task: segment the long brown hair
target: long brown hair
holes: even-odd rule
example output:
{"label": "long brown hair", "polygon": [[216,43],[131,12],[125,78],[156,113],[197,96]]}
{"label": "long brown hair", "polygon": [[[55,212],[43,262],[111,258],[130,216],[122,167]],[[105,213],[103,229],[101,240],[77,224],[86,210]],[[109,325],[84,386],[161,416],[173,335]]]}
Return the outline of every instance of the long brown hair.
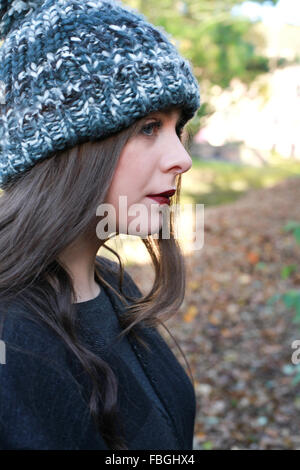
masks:
{"label": "long brown hair", "polygon": [[[138,120],[132,126],[101,141],[89,141],[57,153],[37,163],[30,169],[5,185],[0,198],[0,301],[4,303],[18,299],[29,307],[36,317],[44,322],[54,331],[77,358],[92,381],[92,390],[89,401],[90,412],[98,430],[110,449],[127,450],[124,437],[120,433],[120,427],[117,403],[117,380],[110,366],[78,340],[76,329],[76,310],[72,300],[76,295],[70,274],[59,260],[60,253],[77,238],[88,232],[95,223],[95,208],[104,201],[115,171],[122,150],[129,138],[135,134],[139,124]],[[174,236],[174,213],[170,210],[170,239],[149,237],[142,239],[150,255],[155,271],[155,279],[151,292],[129,305],[126,300],[130,300],[122,290],[124,271],[123,263],[118,253],[106,245],[102,245],[118,258],[120,268],[119,293],[109,286],[128,306],[126,315],[122,321],[123,334],[132,334],[146,347],[143,341],[135,331],[135,326],[142,321],[147,326],[162,325],[170,334],[183,355],[193,382],[191,371],[183,352],[163,322],[176,313],[183,301],[185,292],[185,266],[180,247]],[[181,180],[180,174],[172,203],[179,204]],[[95,259],[95,274],[101,283],[106,284]],[[99,376],[106,377],[101,382]]]}

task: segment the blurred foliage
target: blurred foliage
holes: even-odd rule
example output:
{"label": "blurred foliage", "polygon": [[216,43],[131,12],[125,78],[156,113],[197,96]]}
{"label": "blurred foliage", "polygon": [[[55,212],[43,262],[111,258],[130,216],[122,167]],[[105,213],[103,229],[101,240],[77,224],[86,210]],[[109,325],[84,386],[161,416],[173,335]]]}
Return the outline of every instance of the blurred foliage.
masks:
{"label": "blurred foliage", "polygon": [[291,177],[300,176],[300,161],[295,161],[283,158],[274,152],[270,156],[268,165],[261,167],[256,167],[248,165],[219,160],[206,160],[197,158],[193,158],[193,162],[192,169],[183,176],[182,183],[182,201],[188,203],[204,203],[206,207],[219,205],[232,202],[238,199],[249,190],[272,186],[279,182]]}

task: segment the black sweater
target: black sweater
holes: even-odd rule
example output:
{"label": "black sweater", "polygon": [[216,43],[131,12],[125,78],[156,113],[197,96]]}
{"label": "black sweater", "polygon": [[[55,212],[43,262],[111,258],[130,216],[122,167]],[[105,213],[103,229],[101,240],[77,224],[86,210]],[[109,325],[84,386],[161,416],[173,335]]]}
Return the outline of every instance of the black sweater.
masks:
{"label": "black sweater", "polygon": [[[6,364],[0,364],[0,449],[91,449],[108,450],[106,443],[96,430],[89,413],[86,391],[89,386],[82,374],[77,358],[66,348],[58,336],[44,324],[35,322],[18,306],[6,313],[1,339],[6,343]],[[118,400],[125,431],[126,442],[129,450],[143,449],[148,450],[185,450],[192,449],[195,413],[196,407],[194,389],[186,373],[156,328],[143,328],[143,337],[151,347],[150,353],[133,339],[126,337],[110,346],[110,339],[120,332],[118,317],[125,310],[120,300],[107,289],[101,286],[101,292],[95,299],[76,304],[80,329],[80,338],[96,354],[109,363],[118,379]],[[97,256],[103,267],[105,279],[118,291],[118,264],[105,258]],[[133,297],[141,297],[141,292],[125,270],[124,291]]]}

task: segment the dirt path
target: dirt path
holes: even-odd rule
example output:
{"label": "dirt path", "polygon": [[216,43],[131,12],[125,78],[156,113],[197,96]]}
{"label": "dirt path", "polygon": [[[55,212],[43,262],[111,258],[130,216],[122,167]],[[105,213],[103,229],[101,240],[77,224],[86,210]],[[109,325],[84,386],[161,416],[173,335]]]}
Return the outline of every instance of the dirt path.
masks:
{"label": "dirt path", "polygon": [[[251,191],[241,199],[228,205],[205,209],[205,224],[204,247],[187,258],[187,286],[185,299],[178,314],[166,323],[185,353],[193,372],[197,399],[197,414],[194,444],[194,449],[300,449],[300,385],[291,385],[296,370],[291,361],[293,339],[300,339],[300,326],[291,323],[295,313],[284,306],[281,302],[271,306],[266,305],[267,299],[276,293],[283,293],[289,289],[300,288],[300,249],[291,233],[283,232],[283,226],[290,220],[300,221],[300,178],[292,178],[271,188]],[[143,292],[147,292],[153,280],[151,267],[132,266],[127,268]],[[281,280],[280,269],[287,264],[296,264],[299,268],[286,280]],[[181,363],[185,365],[183,358],[170,337],[162,330],[163,334]]]}

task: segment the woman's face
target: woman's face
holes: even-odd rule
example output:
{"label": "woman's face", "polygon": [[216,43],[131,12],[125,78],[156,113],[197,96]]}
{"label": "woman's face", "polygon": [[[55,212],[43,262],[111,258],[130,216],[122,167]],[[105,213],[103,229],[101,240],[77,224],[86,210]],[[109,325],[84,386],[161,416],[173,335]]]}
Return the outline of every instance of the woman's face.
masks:
{"label": "woman's face", "polygon": [[[183,146],[179,136],[180,109],[164,112],[160,111],[151,113],[140,121],[137,133],[126,144],[120,156],[116,170],[110,187],[105,202],[113,206],[116,214],[116,232],[146,237],[147,235],[156,233],[160,230],[163,218],[161,211],[163,206],[156,200],[151,199],[147,196],[157,194],[176,188],[176,176],[189,170],[192,164],[191,158]],[[164,203],[164,208],[168,210],[169,206]],[[139,206],[132,206],[139,203]]]}

